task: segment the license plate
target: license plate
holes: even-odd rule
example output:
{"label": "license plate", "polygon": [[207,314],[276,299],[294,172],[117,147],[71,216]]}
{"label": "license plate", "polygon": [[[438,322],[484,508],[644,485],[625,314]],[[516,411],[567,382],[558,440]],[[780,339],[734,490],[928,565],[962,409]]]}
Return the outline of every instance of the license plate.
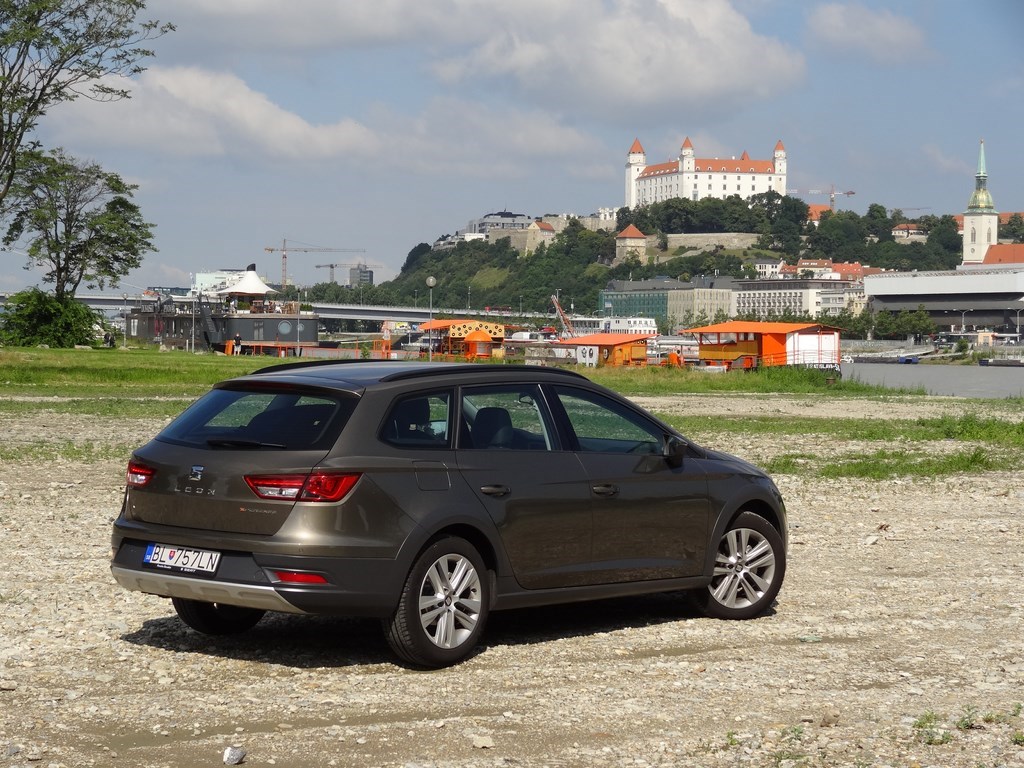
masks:
{"label": "license plate", "polygon": [[143,563],[152,567],[188,573],[215,574],[221,556],[219,552],[167,545],[163,544],[149,543],[143,558]]}

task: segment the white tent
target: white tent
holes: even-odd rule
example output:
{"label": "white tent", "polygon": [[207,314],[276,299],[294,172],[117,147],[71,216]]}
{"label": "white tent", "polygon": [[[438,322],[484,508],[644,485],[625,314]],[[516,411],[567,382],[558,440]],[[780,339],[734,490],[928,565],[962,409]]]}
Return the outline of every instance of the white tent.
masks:
{"label": "white tent", "polygon": [[249,266],[243,276],[236,283],[215,292],[218,295],[242,295],[259,296],[278,292],[265,284],[256,273],[254,264]]}

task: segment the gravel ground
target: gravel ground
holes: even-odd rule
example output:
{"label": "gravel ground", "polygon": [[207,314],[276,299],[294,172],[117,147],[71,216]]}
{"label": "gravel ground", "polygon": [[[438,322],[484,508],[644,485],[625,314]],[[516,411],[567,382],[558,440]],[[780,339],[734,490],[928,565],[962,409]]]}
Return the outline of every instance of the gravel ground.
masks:
{"label": "gravel ground", "polygon": [[[1022,629],[1022,475],[1001,473],[926,481],[830,481],[784,475],[776,478],[787,500],[791,525],[790,568],[774,614],[733,624],[699,617],[676,595],[493,614],[483,651],[458,667],[424,674],[395,665],[374,622],[273,615],[242,637],[212,640],[188,631],[174,617],[169,601],[120,590],[109,575],[109,529],[122,497],[124,460],[34,462],[27,458],[0,466],[0,766],[215,766],[233,744],[246,751],[245,765],[439,767],[460,766],[1024,766],[1024,633]],[[0,416],[0,433],[6,445],[69,441],[116,448],[145,442],[161,423],[126,419],[114,425],[85,417]],[[665,412],[808,414],[806,400],[753,397],[643,399],[643,405]],[[715,445],[760,460],[795,448],[792,442],[728,435]],[[970,408],[961,401],[934,399],[884,405],[904,416],[928,416]],[[879,416],[879,402],[814,405],[813,415]]]}

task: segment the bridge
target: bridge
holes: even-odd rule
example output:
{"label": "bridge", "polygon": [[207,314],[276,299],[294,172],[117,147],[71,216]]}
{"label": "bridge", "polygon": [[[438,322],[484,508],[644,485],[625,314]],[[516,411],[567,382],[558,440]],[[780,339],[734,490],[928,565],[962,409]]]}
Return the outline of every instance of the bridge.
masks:
{"label": "bridge", "polygon": [[[311,311],[322,319],[345,320],[357,320],[380,323],[387,320],[417,324],[427,322],[430,318],[430,307],[387,306],[355,304],[338,304],[303,301],[304,306],[311,307]],[[92,309],[108,316],[117,316],[133,308],[152,307],[161,297],[141,293],[81,292],[74,297]],[[498,312],[494,310],[434,307],[433,316],[477,317],[490,319],[511,318],[521,319],[525,318],[548,322],[552,320],[550,315],[537,312],[512,313],[507,311]],[[183,312],[190,312],[197,299],[193,296],[176,296],[171,296],[176,307],[184,307]],[[0,293],[0,306],[5,305],[8,294]]]}

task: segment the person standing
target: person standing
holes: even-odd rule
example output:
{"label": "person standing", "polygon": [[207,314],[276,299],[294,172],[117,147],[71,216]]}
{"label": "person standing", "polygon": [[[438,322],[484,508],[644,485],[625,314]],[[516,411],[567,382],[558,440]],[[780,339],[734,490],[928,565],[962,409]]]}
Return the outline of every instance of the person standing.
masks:
{"label": "person standing", "polygon": [[233,352],[234,355],[241,355],[241,350],[242,338],[241,340],[240,332],[236,332],[234,337]]}

